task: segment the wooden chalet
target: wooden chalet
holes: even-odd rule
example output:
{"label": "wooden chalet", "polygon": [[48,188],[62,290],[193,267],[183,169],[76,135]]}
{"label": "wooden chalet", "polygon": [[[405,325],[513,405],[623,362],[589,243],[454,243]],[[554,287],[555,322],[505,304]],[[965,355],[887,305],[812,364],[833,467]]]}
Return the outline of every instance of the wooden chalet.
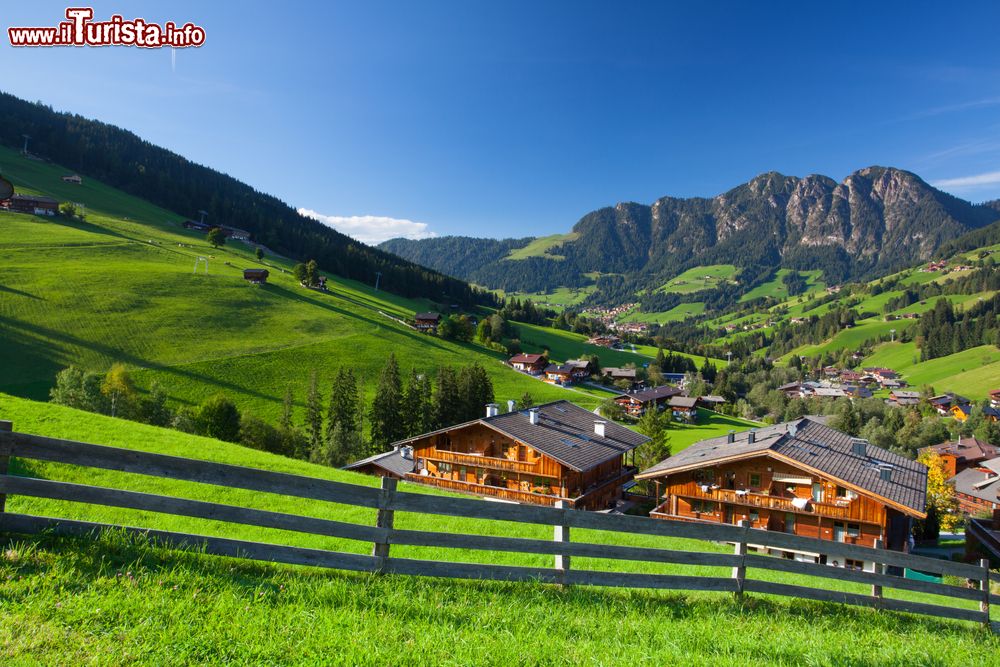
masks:
{"label": "wooden chalet", "polygon": [[585,381],[594,373],[594,365],[590,360],[584,359],[571,359],[566,362],[566,365],[573,367],[572,375],[575,382]]}
{"label": "wooden chalet", "polygon": [[514,356],[509,359],[508,363],[516,370],[534,375],[538,375],[544,372],[549,365],[548,360],[544,354],[532,354],[522,353]]}
{"label": "wooden chalet", "polygon": [[927,467],[804,417],[795,421],[699,442],[635,476],[655,483],[656,497],[663,502],[651,512],[651,517],[734,524],[745,519],[752,527],[829,540],[830,548],[823,553],[788,551],[780,554],[788,558],[861,569],[865,564],[845,559],[837,553],[836,542],[873,546],[878,539],[890,549],[907,550],[912,518],[925,518]]}
{"label": "wooden chalet", "polygon": [[950,392],[929,398],[928,401],[941,416],[951,416],[952,407],[958,405],[967,405],[971,402],[966,398]]}
{"label": "wooden chalet", "polygon": [[973,464],[947,480],[954,488],[959,510],[963,513],[970,516],[983,513],[991,513],[995,510],[1000,508],[1000,457]]}
{"label": "wooden chalet", "polygon": [[616,397],[615,402],[620,405],[628,416],[639,419],[647,410],[654,408],[661,411],[665,409],[673,398],[682,392],[679,388],[668,385],[664,385],[650,389]]}
{"label": "wooden chalet", "polygon": [[699,396],[697,400],[697,406],[704,409],[715,411],[719,410],[721,406],[727,403],[724,397],[716,395],[706,395],[704,396]]}
{"label": "wooden chalet", "polygon": [[487,406],[486,417],[396,442],[397,448],[412,447],[415,466],[406,476],[407,480],[450,490],[524,503],[551,505],[563,500],[571,508],[599,510],[613,506],[633,477],[636,469],[627,463],[628,453],[650,439],[623,426],[597,418],[594,414],[567,401],[558,401],[527,410],[499,413],[496,405]]}
{"label": "wooden chalet", "polygon": [[573,384],[574,380],[574,367],[567,364],[549,364],[544,371],[544,380],[550,383],[563,386]]}
{"label": "wooden chalet", "polygon": [[952,477],[966,469],[977,465],[983,462],[1000,456],[1000,448],[978,438],[965,436],[960,436],[954,441],[949,441],[919,449],[920,454],[934,452],[941,458],[948,476]]}
{"label": "wooden chalet", "polygon": [[440,313],[434,312],[423,312],[414,314],[414,326],[418,331],[427,332],[436,331],[442,317]]}
{"label": "wooden chalet", "polygon": [[628,390],[633,391],[641,389],[644,385],[642,381],[638,379],[636,369],[630,368],[605,367],[601,371],[602,376],[610,378],[613,382],[628,381]]}
{"label": "wooden chalet", "polygon": [[894,390],[890,392],[889,397],[886,402],[892,404],[899,406],[906,406],[917,405],[920,401],[920,394],[918,391]]}
{"label": "wooden chalet", "polygon": [[697,397],[690,397],[678,395],[670,396],[668,404],[672,418],[676,421],[688,423],[694,423],[697,418]]}
{"label": "wooden chalet", "polygon": [[7,200],[7,208],[12,212],[44,216],[55,216],[58,212],[58,206],[59,202],[53,198],[45,196],[15,194]]}
{"label": "wooden chalet", "polygon": [[791,382],[777,387],[777,390],[785,394],[787,398],[801,398],[802,383],[798,382]]}
{"label": "wooden chalet", "polygon": [[950,409],[951,416],[958,421],[965,422],[971,414],[972,408],[971,404],[953,404]]}
{"label": "wooden chalet", "polygon": [[267,279],[269,276],[269,272],[267,269],[253,268],[249,268],[243,270],[243,276],[245,280],[252,284],[258,284],[256,285],[266,284]]}

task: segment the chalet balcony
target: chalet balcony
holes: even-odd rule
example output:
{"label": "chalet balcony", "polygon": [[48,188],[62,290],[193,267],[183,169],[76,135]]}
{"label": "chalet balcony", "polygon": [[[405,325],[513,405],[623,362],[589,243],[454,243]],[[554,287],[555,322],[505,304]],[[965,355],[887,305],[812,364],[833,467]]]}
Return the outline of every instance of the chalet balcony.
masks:
{"label": "chalet balcony", "polygon": [[[692,483],[685,486],[674,495],[697,499],[777,511],[821,516],[835,519],[860,520],[857,500],[834,503],[815,502],[810,499],[806,503],[798,499],[793,503],[793,498],[746,491],[746,492],[720,488],[703,490],[701,485]],[[665,515],[670,513],[666,502],[653,511]]]}
{"label": "chalet balcony", "polygon": [[[622,469],[619,474],[600,481],[583,490],[575,489],[571,498],[551,494],[537,493],[504,487],[481,484],[428,475],[420,475],[412,472],[406,476],[406,480],[453,491],[494,497],[513,502],[553,506],[557,501],[564,500],[571,507],[580,507],[585,505],[588,499],[601,493],[609,486],[624,484],[634,476],[637,468],[629,466]],[[473,457],[477,459],[484,457]]]}
{"label": "chalet balcony", "polygon": [[539,475],[537,462],[521,461],[506,458],[494,457],[435,449],[433,453],[426,456],[429,460],[445,462],[464,466],[477,467],[514,472],[521,472],[535,475]]}

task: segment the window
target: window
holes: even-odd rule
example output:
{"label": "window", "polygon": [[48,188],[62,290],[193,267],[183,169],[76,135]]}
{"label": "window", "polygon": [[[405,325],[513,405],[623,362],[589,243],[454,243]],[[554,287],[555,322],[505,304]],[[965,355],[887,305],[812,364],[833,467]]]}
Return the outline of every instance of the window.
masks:
{"label": "window", "polygon": [[691,502],[691,508],[692,512],[701,513],[712,513],[716,511],[715,503],[711,501],[693,500]]}
{"label": "window", "polygon": [[818,482],[814,482],[812,485],[812,498],[813,502],[822,502],[822,484]]}
{"label": "window", "polygon": [[795,514],[790,512],[785,514],[785,532],[795,534]]}
{"label": "window", "polygon": [[844,523],[840,522],[834,522],[834,541],[841,542],[845,542],[845,527]]}
{"label": "window", "polygon": [[749,519],[752,524],[759,522],[759,510],[750,510],[749,515]]}
{"label": "window", "polygon": [[760,488],[761,484],[761,477],[760,473],[750,473],[749,478],[749,486],[752,488]]}
{"label": "window", "polygon": [[449,463],[445,463],[443,462],[438,464],[438,468],[439,472],[446,474],[450,474],[452,471],[452,465]]}
{"label": "window", "polygon": [[845,559],[844,564],[845,569],[859,570],[863,570],[863,561],[851,559]]}
{"label": "window", "polygon": [[848,537],[856,538],[860,537],[860,528],[859,524],[852,524],[848,523],[846,533]]}
{"label": "window", "polygon": [[849,493],[847,489],[838,485],[836,488],[836,498],[849,498]]}

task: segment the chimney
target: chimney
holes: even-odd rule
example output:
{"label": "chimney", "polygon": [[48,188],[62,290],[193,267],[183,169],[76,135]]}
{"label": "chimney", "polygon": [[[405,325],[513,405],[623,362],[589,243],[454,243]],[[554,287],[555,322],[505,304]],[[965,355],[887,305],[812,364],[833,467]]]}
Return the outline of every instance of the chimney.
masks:
{"label": "chimney", "polygon": [[748,433],[748,440],[747,440],[749,444],[754,444],[756,440],[756,431],[755,429],[751,429]]}
{"label": "chimney", "polygon": [[529,416],[529,422],[533,425],[537,425],[539,420],[539,413],[538,408],[532,408],[528,410]]}
{"label": "chimney", "polygon": [[863,458],[867,457],[867,443],[865,440],[857,438],[853,438],[851,442],[852,442],[852,453],[856,456]]}
{"label": "chimney", "polygon": [[512,412],[515,410],[516,402],[516,401],[511,399],[507,401],[508,412]]}
{"label": "chimney", "polygon": [[594,420],[594,432],[597,436],[601,437],[605,437],[605,429],[607,422],[602,420]]}
{"label": "chimney", "polygon": [[488,418],[496,416],[499,414],[499,406],[495,403],[491,403],[486,405],[486,417]]}
{"label": "chimney", "polygon": [[734,443],[735,439],[735,432],[731,430],[727,433],[727,444],[730,444]]}

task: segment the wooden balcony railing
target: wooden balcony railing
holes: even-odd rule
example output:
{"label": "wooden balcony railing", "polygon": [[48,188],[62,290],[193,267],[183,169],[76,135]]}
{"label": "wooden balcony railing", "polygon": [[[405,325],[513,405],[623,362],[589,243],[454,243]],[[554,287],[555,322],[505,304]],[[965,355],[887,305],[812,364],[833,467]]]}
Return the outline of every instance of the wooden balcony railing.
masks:
{"label": "wooden balcony railing", "polygon": [[541,475],[538,468],[537,462],[520,461],[504,458],[476,455],[436,449],[423,457],[432,460],[453,463],[453,464],[507,471],[528,473],[534,475]]}
{"label": "wooden balcony railing", "polygon": [[621,484],[633,477],[637,469],[633,467],[624,467],[619,474],[596,483],[584,490],[573,490],[578,494],[574,497],[564,497],[555,495],[531,492],[504,487],[500,487],[413,473],[407,475],[406,480],[459,492],[495,497],[505,500],[544,505],[554,505],[556,501],[565,500],[572,506],[582,505],[591,496],[600,493],[610,485]]}
{"label": "wooden balcony railing", "polygon": [[734,490],[720,488],[703,491],[700,485],[691,483],[676,491],[676,495],[714,501],[786,512],[823,516],[827,518],[861,520],[857,509],[858,499],[841,504],[815,502],[811,500],[803,507],[794,506],[791,498],[752,492],[738,493]]}
{"label": "wooden balcony railing", "polygon": [[406,480],[454,491],[494,497],[515,502],[521,502],[544,505],[554,505],[556,501],[561,500],[571,501],[571,499],[559,496],[528,492],[520,490],[468,482],[439,477],[420,475],[411,473],[406,476]]}

